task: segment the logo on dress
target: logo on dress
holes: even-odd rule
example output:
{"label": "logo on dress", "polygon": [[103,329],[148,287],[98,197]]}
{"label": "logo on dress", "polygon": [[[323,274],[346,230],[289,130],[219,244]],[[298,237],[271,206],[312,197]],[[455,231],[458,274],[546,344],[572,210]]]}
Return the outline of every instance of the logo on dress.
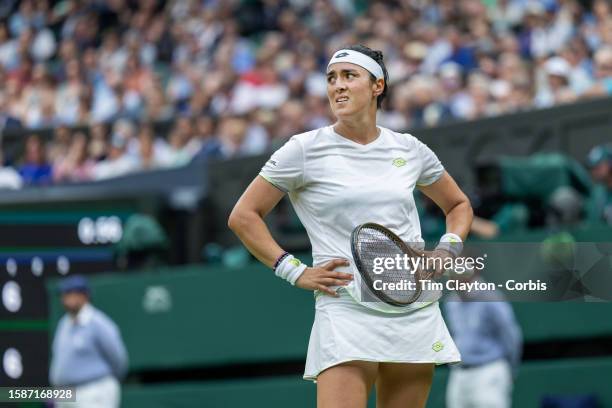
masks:
{"label": "logo on dress", "polygon": [[401,167],[407,164],[407,162],[405,159],[401,158],[395,158],[392,163],[395,167]]}
{"label": "logo on dress", "polygon": [[437,341],[432,345],[432,349],[436,352],[438,352],[444,349],[444,345],[441,341]]}

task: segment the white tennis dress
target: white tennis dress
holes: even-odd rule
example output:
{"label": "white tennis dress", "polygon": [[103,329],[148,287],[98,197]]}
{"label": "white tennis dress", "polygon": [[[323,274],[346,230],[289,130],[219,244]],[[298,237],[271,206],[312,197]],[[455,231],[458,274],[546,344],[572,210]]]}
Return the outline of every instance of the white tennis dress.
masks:
{"label": "white tennis dress", "polygon": [[[313,265],[320,266],[332,259],[344,258],[352,261],[350,242],[351,231],[358,225],[368,222],[375,222],[390,229],[407,243],[423,242],[413,191],[416,185],[428,185],[439,179],[445,170],[437,157],[427,146],[409,134],[402,134],[380,127],[379,137],[367,145],[362,145],[339,135],[329,126],[294,136],[274,154],[261,170],[260,175],[272,184],[288,194],[294,208],[309,236],[313,252]],[[394,307],[381,302],[362,302],[359,275],[352,266],[336,269],[354,274],[355,280],[345,288],[338,290],[341,296],[337,298],[317,293],[315,320],[310,338],[304,379],[315,380],[321,371],[343,362],[354,360],[386,362],[428,362],[440,364],[460,361],[460,355],[442,318],[437,302],[418,302],[405,307]]]}

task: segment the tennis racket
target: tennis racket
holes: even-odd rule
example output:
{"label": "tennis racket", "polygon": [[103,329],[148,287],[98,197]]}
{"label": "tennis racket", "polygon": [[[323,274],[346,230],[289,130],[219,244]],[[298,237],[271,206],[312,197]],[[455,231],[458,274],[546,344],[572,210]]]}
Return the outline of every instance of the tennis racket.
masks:
{"label": "tennis racket", "polygon": [[373,223],[366,223],[356,227],[351,234],[351,250],[356,267],[369,291],[381,301],[394,306],[406,306],[416,301],[422,293],[421,280],[429,280],[434,275],[423,268],[405,268],[405,264],[395,265],[391,268],[387,268],[381,273],[380,259],[391,258],[395,259],[398,254],[403,260],[405,254],[410,258],[423,258],[423,252],[414,249],[405,244],[397,235],[383,226]]}

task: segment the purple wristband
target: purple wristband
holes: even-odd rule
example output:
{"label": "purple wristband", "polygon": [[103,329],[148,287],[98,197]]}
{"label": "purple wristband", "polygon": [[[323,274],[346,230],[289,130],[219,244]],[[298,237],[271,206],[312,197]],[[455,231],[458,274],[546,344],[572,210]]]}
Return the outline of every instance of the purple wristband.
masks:
{"label": "purple wristband", "polygon": [[273,271],[276,271],[276,269],[285,258],[290,255],[288,252],[285,252],[279,256],[274,264],[273,269]]}

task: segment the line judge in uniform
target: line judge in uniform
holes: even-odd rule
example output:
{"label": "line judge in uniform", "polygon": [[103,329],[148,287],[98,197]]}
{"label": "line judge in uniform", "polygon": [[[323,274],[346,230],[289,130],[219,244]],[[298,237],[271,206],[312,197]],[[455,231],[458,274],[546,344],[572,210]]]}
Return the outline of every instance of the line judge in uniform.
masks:
{"label": "line judge in uniform", "polygon": [[[423,242],[412,190],[417,187],[434,201],[446,214],[446,232],[440,242],[461,242],[466,238],[472,219],[472,209],[468,200],[431,150],[414,136],[393,131],[376,125],[376,114],[386,93],[388,77],[382,53],[361,45],[340,49],[332,56],[327,67],[327,93],[332,112],[337,120],[335,124],[294,136],[272,156],[238,201],[229,218],[229,226],[257,259],[274,270],[276,275],[299,288],[316,291],[316,312],[309,343],[304,379],[317,382],[317,404],[319,408],[366,407],[368,396],[375,385],[378,408],[425,407],[436,364],[459,362],[460,356],[443,320],[437,302],[417,302],[404,307],[360,301],[359,289],[354,282],[350,240],[351,231],[360,223],[375,222],[389,228],[406,242]],[[313,266],[307,266],[286,251],[274,240],[264,222],[264,218],[286,194],[307,232],[312,246]],[[447,244],[436,249],[438,256],[447,256],[440,253]]]}
{"label": "line judge in uniform", "polygon": [[59,387],[76,387],[76,401],[56,404],[58,408],[115,408],[120,406],[120,386],[119,381],[127,371],[127,353],[118,328],[112,320],[89,302],[90,289],[85,277],[76,275],[65,278],[59,285],[62,303],[67,313],[59,321],[53,341],[50,371],[50,384]]}

